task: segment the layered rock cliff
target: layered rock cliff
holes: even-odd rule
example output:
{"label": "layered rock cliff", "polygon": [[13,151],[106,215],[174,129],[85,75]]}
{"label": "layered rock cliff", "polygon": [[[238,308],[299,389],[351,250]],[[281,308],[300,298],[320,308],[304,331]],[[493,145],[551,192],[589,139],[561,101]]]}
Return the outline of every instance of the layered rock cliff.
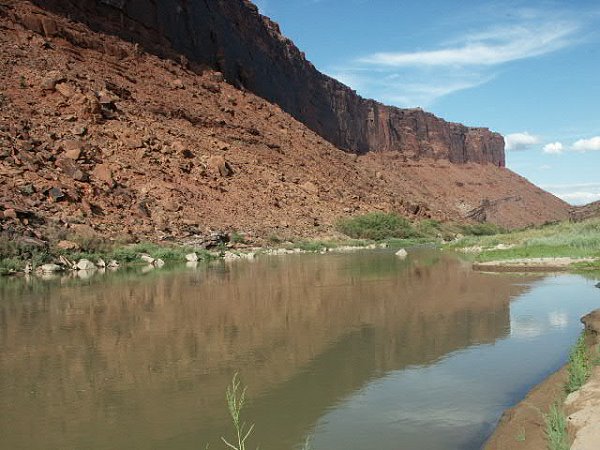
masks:
{"label": "layered rock cliff", "polygon": [[296,46],[281,33],[278,24],[259,14],[257,7],[247,0],[165,0],[158,2],[150,0],[35,0],[39,6],[51,9],[88,24],[94,29],[114,34],[142,45],[144,49],[159,55],[179,58],[220,71],[228,82],[252,92],[274,103],[336,146],[347,151],[362,154],[372,151],[396,151],[411,159],[431,158],[448,160],[455,163],[477,162],[505,166],[503,137],[485,128],[473,128],[455,123],[450,123],[420,109],[400,109],[362,98],[353,90],[334,79],[319,72]]}

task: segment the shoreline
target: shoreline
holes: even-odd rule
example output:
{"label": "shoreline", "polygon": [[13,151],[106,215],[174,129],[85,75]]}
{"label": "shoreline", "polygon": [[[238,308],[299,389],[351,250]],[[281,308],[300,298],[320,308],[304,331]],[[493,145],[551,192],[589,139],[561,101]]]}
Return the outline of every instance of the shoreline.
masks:
{"label": "shoreline", "polygon": [[[200,246],[181,243],[175,243],[168,245],[145,243],[111,246],[110,250],[94,252],[84,251],[73,247],[74,242],[66,241],[50,244],[51,249],[36,265],[31,258],[20,258],[10,261],[14,268],[6,269],[5,260],[0,260],[0,277],[16,277],[26,275],[42,276],[52,274],[90,272],[107,269],[111,271],[136,267],[148,267],[161,268],[167,263],[196,263],[220,260],[228,262],[239,260],[251,260],[260,255],[278,256],[296,254],[323,254],[332,252],[345,253],[367,250],[408,247],[418,245],[432,245],[436,242],[413,240],[362,241],[353,239],[341,240],[307,241],[283,242],[277,245],[255,246],[241,243],[223,242],[204,248]],[[57,244],[68,242],[70,249],[61,249]]]}
{"label": "shoreline", "polygon": [[587,352],[590,357],[590,376],[580,388],[567,395],[566,386],[569,375],[569,362],[534,386],[520,402],[504,411],[495,428],[482,447],[485,450],[510,450],[514,449],[535,450],[548,448],[546,415],[553,404],[557,404],[565,413],[567,425],[565,431],[570,448],[578,450],[593,450],[600,437],[600,423],[598,415],[600,411],[600,371],[598,355],[593,353],[593,349],[597,350],[600,343],[600,308],[582,317],[581,322],[585,325],[584,332]]}

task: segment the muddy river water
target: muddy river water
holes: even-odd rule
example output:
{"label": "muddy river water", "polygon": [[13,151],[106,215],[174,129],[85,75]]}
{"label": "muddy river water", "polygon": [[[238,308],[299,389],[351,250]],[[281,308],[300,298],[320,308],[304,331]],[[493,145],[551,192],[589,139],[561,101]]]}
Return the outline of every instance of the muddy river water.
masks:
{"label": "muddy river water", "polygon": [[300,449],[309,436],[313,450],[477,449],[487,439],[503,410],[519,401],[531,387],[563,364],[582,327],[578,317],[600,306],[600,290],[593,287],[598,280],[570,274],[542,275],[489,274],[473,272],[469,264],[452,255],[432,250],[418,250],[403,261],[384,250],[346,254],[273,256],[247,261],[158,270],[143,274],[130,271],[95,276],[87,280],[69,279],[42,280],[0,279],[0,449],[204,449],[208,443],[211,450],[225,448],[219,437],[232,435],[225,403],[224,390],[236,371],[247,386],[248,406],[243,415],[256,426],[247,448],[266,450]]}

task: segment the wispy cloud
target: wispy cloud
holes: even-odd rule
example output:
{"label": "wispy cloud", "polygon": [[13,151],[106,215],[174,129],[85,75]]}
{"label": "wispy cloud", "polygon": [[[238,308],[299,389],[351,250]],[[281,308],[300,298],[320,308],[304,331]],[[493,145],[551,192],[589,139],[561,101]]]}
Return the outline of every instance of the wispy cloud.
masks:
{"label": "wispy cloud", "polygon": [[456,46],[427,51],[409,52],[385,52],[375,53],[359,59],[361,63],[394,67],[409,66],[491,66],[541,55],[555,51],[565,47],[571,43],[571,39],[579,27],[575,23],[563,22],[545,23],[534,25],[524,25],[500,27],[488,32],[469,35],[465,36],[460,44]]}
{"label": "wispy cloud", "polygon": [[527,132],[522,132],[516,133],[509,134],[505,136],[505,146],[506,150],[525,150],[531,148],[531,147],[540,143],[540,138]]}
{"label": "wispy cloud", "polygon": [[343,65],[327,70],[329,74],[340,79],[364,95],[405,107],[429,106],[438,99],[456,92],[481,86],[497,77],[503,66],[511,62],[546,55],[568,47],[579,42],[583,24],[582,19],[571,19],[570,15],[531,9],[515,12],[508,18],[503,12],[492,18],[497,25],[489,29],[490,14],[486,11],[479,11],[484,20],[479,21],[479,26],[488,30],[474,29],[454,36],[427,49],[415,51],[377,51],[354,59]]}

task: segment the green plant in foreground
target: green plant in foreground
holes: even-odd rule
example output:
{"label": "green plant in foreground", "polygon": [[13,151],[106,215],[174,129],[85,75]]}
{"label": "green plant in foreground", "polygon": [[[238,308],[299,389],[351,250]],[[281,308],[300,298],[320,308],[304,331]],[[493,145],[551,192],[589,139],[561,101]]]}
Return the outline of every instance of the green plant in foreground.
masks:
{"label": "green plant in foreground", "polygon": [[236,434],[236,438],[237,442],[232,444],[223,437],[222,438],[223,442],[230,448],[234,450],[246,450],[246,441],[251,434],[254,428],[254,424],[247,426],[246,423],[241,421],[240,416],[246,400],[246,387],[241,388],[241,383],[236,372],[233,377],[231,384],[227,387],[226,394],[227,405]]}
{"label": "green plant in foreground", "polygon": [[585,335],[583,332],[573,349],[572,349],[569,357],[568,374],[568,379],[565,387],[567,392],[570,393],[579,389],[588,379],[591,373],[590,363],[588,351],[585,342]]}
{"label": "green plant in foreground", "polygon": [[566,418],[563,411],[557,404],[552,404],[548,413],[544,415],[545,423],[545,432],[549,450],[569,450]]}

